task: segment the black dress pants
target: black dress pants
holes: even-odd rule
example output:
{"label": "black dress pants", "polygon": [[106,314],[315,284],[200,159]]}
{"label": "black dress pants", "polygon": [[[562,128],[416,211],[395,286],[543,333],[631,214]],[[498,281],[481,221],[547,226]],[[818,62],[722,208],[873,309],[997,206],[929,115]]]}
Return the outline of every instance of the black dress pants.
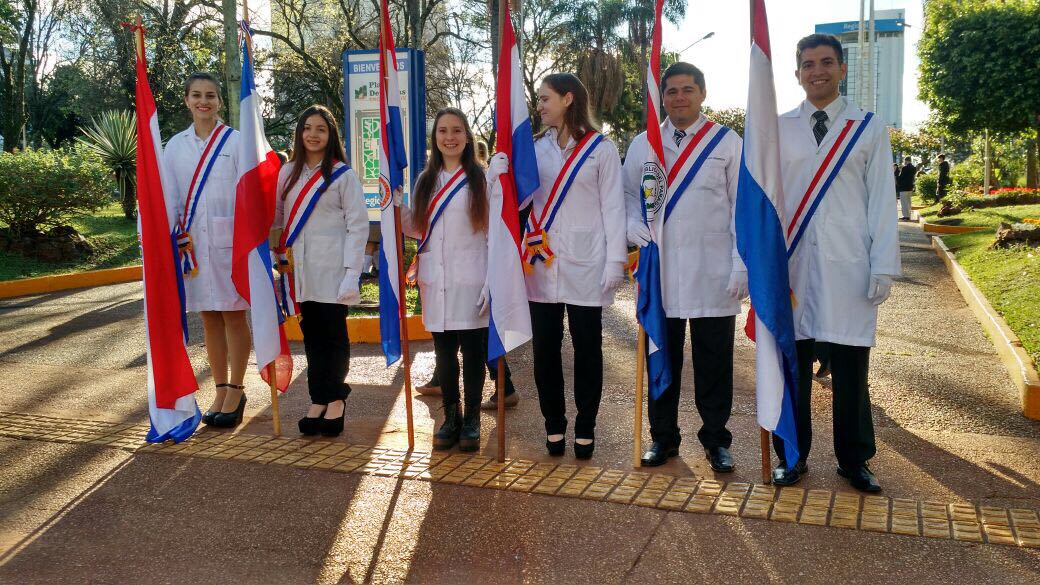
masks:
{"label": "black dress pants", "polygon": [[[855,468],[865,463],[877,453],[869,398],[868,377],[870,348],[828,343],[833,395],[833,422],[834,450],[837,461],[844,468]],[[815,354],[814,340],[798,340],[796,344],[798,353],[799,387],[795,402],[795,409],[800,457],[803,461],[807,459],[812,443],[811,408],[812,365]],[[775,451],[783,464],[784,460],[783,441],[774,434],[773,441]]]}
{"label": "black dress pants", "polygon": [[559,303],[546,303],[530,302],[533,337],[534,376],[547,434],[564,434],[567,428],[566,407],[562,358],[563,318],[566,311],[574,353],[574,393],[577,412],[575,423],[575,438],[593,439],[602,392],[603,370],[602,337],[602,307],[588,307]]}
{"label": "black dress pants", "polygon": [[464,398],[464,413],[478,413],[485,379],[486,343],[487,328],[467,330],[457,330],[432,333],[435,353],[435,365],[442,393],[442,405],[447,406],[458,404],[460,400],[459,379],[460,369],[458,355],[461,348],[462,354],[462,367]]}
{"label": "black dress pants", "polygon": [[350,352],[346,321],[348,310],[346,305],[308,301],[300,302],[301,314],[301,327],[304,338],[304,346],[307,359],[308,387],[312,404],[326,405],[334,401],[347,398],[351,388],[344,382],[348,373]]}
{"label": "black dress pants", "polygon": [[689,322],[691,338],[691,360],[694,376],[695,403],[703,423],[697,437],[705,448],[724,447],[728,449],[732,442],[732,436],[726,426],[731,413],[733,397],[733,361],[735,316],[688,319],[672,318],[666,319],[668,348],[672,382],[657,400],[649,400],[648,411],[652,439],[669,447],[678,447],[681,441],[678,417],[686,326]]}

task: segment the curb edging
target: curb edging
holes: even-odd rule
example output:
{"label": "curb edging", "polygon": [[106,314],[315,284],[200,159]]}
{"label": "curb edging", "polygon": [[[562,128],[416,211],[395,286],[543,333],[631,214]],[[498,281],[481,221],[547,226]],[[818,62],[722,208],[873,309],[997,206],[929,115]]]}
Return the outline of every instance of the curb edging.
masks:
{"label": "curb edging", "polygon": [[108,285],[142,280],[142,264],[118,268],[44,276],[40,277],[19,279],[0,282],[0,299],[36,294],[48,293],[63,290]]}
{"label": "curb edging", "polygon": [[1030,355],[1025,351],[1020,340],[977,287],[940,237],[932,236],[932,247],[942,260],[965,300],[989,335],[1013,382],[1020,391],[1022,410],[1024,417],[1040,421],[1040,377]]}

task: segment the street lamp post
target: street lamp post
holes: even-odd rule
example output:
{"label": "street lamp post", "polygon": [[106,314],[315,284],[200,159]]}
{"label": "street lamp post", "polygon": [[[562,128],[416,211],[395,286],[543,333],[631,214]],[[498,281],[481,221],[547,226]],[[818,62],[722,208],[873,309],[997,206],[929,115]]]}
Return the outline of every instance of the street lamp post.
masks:
{"label": "street lamp post", "polygon": [[709,32],[702,37],[698,39],[683,49],[676,53],[681,54],[688,50],[700,42],[713,37],[716,33],[713,31]]}

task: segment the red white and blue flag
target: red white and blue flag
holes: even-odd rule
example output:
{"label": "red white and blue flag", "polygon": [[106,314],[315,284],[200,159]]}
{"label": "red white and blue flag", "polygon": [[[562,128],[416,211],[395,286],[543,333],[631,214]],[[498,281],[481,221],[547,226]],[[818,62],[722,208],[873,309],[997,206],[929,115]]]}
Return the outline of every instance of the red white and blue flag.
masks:
{"label": "red white and blue flag", "polygon": [[184,308],[184,288],[178,260],[175,226],[176,220],[166,202],[163,176],[161,143],[155,103],[148,81],[143,29],[138,25],[134,30],[136,45],[136,70],[137,152],[136,159],[140,241],[142,250],[146,344],[147,386],[150,426],[146,440],[155,444],[169,439],[180,442],[191,436],[201,420],[194,394],[198,386],[186,349],[186,320]]}
{"label": "red white and blue flag", "polygon": [[786,462],[792,465],[799,460],[795,416],[798,377],[792,299],[788,268],[788,252],[784,214],[784,195],[782,187],[778,119],[767,21],[764,0],[752,0],[752,31],[749,94],[737,198],[735,223],[738,251],[748,270],[750,293],[753,309],[749,315],[747,332],[756,343],[756,388],[759,426],[783,438]]}
{"label": "red white and blue flag", "polygon": [[495,118],[497,142],[496,151],[508,155],[509,169],[489,189],[500,189],[503,196],[492,198],[488,239],[488,282],[490,302],[488,361],[492,362],[531,339],[532,331],[522,260],[521,237],[519,210],[531,204],[540,182],[535,154],[533,134],[522,83],[519,52],[509,10],[509,2],[503,2],[501,8],[504,12],[498,75]]}
{"label": "red white and blue flag", "polygon": [[258,368],[265,382],[270,380],[269,364],[274,366],[278,390],[285,392],[292,376],[292,359],[281,323],[282,315],[276,297],[268,239],[275,213],[276,184],[280,166],[280,161],[266,139],[256,91],[251,51],[251,32],[246,24],[242,22],[242,64],[240,114],[240,149],[238,155],[239,174],[236,195],[232,257],[232,280],[239,295],[249,303],[254,349]]}
{"label": "red white and blue flag", "polygon": [[404,296],[403,277],[400,273],[399,258],[401,254],[401,229],[397,222],[393,195],[396,190],[404,188],[404,169],[408,166],[402,124],[397,56],[390,24],[387,0],[381,0],[380,13],[379,58],[380,93],[380,123],[381,145],[379,161],[379,184],[381,200],[381,213],[380,217],[381,241],[379,252],[379,297],[381,342],[388,367],[401,358],[401,330],[406,308]]}
{"label": "red white and blue flag", "polygon": [[651,234],[650,241],[640,248],[637,266],[634,275],[637,285],[636,316],[646,335],[647,369],[649,397],[656,400],[672,382],[666,343],[667,337],[666,316],[663,304],[660,246],[665,216],[664,204],[669,187],[668,178],[664,171],[666,163],[661,133],[660,58],[662,39],[662,12],[664,0],[656,0],[652,43],[647,74],[647,159],[644,163],[641,182],[643,220],[649,227]]}

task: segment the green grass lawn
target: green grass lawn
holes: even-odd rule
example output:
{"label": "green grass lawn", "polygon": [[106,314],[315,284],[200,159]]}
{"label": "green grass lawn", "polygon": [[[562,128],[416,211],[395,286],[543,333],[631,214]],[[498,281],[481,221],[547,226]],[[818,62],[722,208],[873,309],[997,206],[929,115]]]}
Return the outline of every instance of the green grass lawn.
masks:
{"label": "green grass lawn", "polygon": [[927,222],[937,224],[978,227],[991,227],[996,228],[1001,222],[1010,223],[1020,222],[1025,218],[1040,218],[1040,205],[1022,205],[1018,206],[997,207],[969,210],[956,215],[943,218],[938,217],[939,206],[932,206],[919,211]]}
{"label": "green grass lawn", "polygon": [[[944,242],[954,253],[956,258],[996,310],[1000,312],[1032,357],[1035,364],[1040,364],[1040,248],[1017,247],[1007,250],[990,250],[994,238],[993,233],[988,231],[975,233],[944,236]],[[960,218],[964,221],[958,225],[982,226],[996,228],[1000,222],[1019,222],[1025,218],[1040,218],[1040,205],[1026,205],[994,208],[969,211],[947,219]]]}
{"label": "green grass lawn", "polygon": [[45,262],[26,258],[18,254],[0,253],[0,281],[65,273],[113,268],[137,264],[141,262],[135,222],[125,218],[119,203],[114,202],[93,215],[85,215],[76,218],[69,223],[86,238],[95,249],[93,255],[80,261],[55,263]]}

